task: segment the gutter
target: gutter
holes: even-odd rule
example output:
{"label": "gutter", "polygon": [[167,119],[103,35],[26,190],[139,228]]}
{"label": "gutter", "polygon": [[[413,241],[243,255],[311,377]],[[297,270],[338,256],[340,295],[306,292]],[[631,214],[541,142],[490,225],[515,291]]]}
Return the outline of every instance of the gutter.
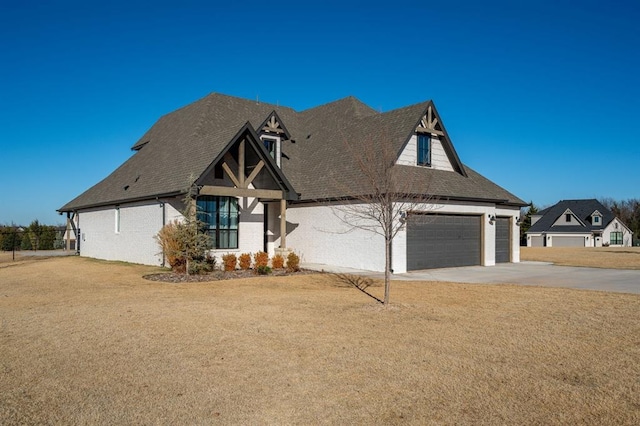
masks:
{"label": "gutter", "polygon": [[111,206],[117,204],[138,202],[141,201],[146,201],[157,200],[161,197],[168,198],[184,194],[186,191],[175,191],[169,193],[149,195],[149,196],[138,197],[126,199],[114,200],[70,207],[63,207],[57,211],[60,213],[67,212],[74,212],[79,210],[92,208],[99,207]]}

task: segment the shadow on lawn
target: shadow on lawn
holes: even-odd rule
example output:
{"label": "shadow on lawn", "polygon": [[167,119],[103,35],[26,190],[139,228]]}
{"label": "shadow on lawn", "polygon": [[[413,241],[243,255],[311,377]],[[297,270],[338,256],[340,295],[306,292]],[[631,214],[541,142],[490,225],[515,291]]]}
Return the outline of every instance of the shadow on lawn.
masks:
{"label": "shadow on lawn", "polygon": [[374,284],[373,279],[366,277],[352,274],[336,273],[330,274],[337,279],[338,283],[348,287],[353,287],[375,300],[379,303],[383,304],[383,301],[375,296],[368,292],[367,289]]}

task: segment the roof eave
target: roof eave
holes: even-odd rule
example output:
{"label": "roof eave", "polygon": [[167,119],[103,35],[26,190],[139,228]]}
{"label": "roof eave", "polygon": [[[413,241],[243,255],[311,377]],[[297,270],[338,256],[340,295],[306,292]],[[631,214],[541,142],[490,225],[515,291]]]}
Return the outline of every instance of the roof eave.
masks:
{"label": "roof eave", "polygon": [[186,193],[186,191],[183,190],[177,191],[137,197],[93,203],[67,207],[68,204],[55,211],[60,213],[71,212],[75,212],[77,211],[100,207],[113,206],[121,204],[131,203],[143,201],[158,200],[161,198],[165,199],[168,198],[172,198]]}

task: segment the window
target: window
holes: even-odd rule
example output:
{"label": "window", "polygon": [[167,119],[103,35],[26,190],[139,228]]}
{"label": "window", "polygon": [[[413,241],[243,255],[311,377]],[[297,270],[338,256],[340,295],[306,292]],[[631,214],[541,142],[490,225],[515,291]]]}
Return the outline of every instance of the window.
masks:
{"label": "window", "polygon": [[417,165],[431,165],[430,145],[431,139],[430,141],[430,136],[426,135],[418,135],[418,152]]}
{"label": "window", "polygon": [[572,220],[572,215],[570,214],[565,214],[565,221],[567,222],[571,222]]}
{"label": "window", "polygon": [[270,154],[272,158],[276,159],[276,151],[277,141],[276,139],[268,138],[263,138],[263,142],[266,149]]}
{"label": "window", "polygon": [[622,237],[622,232],[620,231],[612,231],[610,234],[610,244],[613,245],[621,245],[623,244]]}
{"label": "window", "polygon": [[598,216],[594,216],[593,219],[593,223],[595,224],[599,224],[600,222],[600,217]]}
{"label": "window", "polygon": [[281,165],[281,161],[280,138],[272,137],[263,137],[261,138],[266,150],[268,151],[270,155],[275,161],[277,166],[280,167]]}
{"label": "window", "polygon": [[210,236],[212,247],[218,249],[233,249],[238,248],[238,225],[239,221],[238,202],[236,198],[219,196],[202,196],[197,198],[198,219],[204,223],[204,231]]}

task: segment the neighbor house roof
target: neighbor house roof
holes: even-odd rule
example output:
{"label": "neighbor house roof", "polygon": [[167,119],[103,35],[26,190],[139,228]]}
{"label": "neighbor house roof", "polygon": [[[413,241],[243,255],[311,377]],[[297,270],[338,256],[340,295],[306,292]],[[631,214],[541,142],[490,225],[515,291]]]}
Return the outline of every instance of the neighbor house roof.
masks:
{"label": "neighbor house roof", "polygon": [[[589,233],[596,230],[603,230],[615,217],[612,212],[608,209],[596,199],[581,199],[577,200],[563,200],[552,206],[538,212],[534,215],[542,217],[529,228],[528,232],[532,233],[549,232],[576,233]],[[554,225],[559,218],[564,215],[568,210],[572,213],[585,225]],[[592,214],[597,211],[602,216],[602,220],[596,224],[592,223]]]}
{"label": "neighbor house roof", "polygon": [[[302,200],[318,200],[367,193],[370,189],[360,170],[354,166],[354,153],[367,151],[389,149],[399,155],[429,107],[435,108],[431,100],[384,113],[377,112],[354,97],[350,97],[299,112],[287,107],[249,100],[214,93],[162,117],[133,145],[134,154],[110,175],[62,207],[59,211],[71,211],[91,207],[177,195],[184,192],[188,182],[201,176],[230,141],[246,124],[260,132],[259,128],[274,111],[280,119],[291,139],[282,142],[282,171]],[[396,166],[398,170],[417,182],[416,190],[438,197],[483,200],[513,205],[527,205],[522,200],[462,164],[443,126],[444,134],[441,140],[455,171],[451,172],[422,167]]]}

